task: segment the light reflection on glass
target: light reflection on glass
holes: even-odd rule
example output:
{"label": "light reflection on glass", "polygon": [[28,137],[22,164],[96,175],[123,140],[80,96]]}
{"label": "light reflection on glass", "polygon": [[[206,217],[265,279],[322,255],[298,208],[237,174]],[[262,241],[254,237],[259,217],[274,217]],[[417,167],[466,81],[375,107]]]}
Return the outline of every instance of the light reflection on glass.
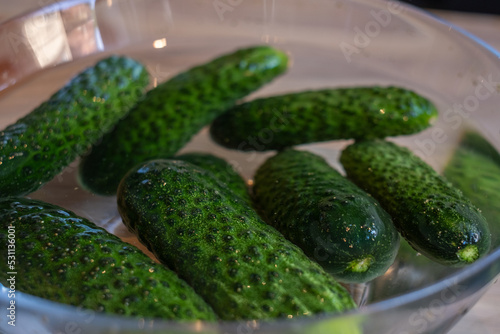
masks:
{"label": "light reflection on glass", "polygon": [[167,42],[166,38],[161,38],[163,39],[158,39],[153,42],[153,46],[156,50],[157,49],[163,48],[167,46]]}
{"label": "light reflection on glass", "polygon": [[63,61],[71,60],[71,54],[68,42],[66,37],[64,24],[63,24],[61,16],[59,12],[48,13],[40,17],[34,17],[26,21],[24,25],[24,33],[26,40],[33,52],[40,67],[42,68],[52,64],[55,59],[59,59]]}
{"label": "light reflection on glass", "polygon": [[72,2],[56,2],[49,6],[6,22],[0,28],[0,91],[5,89],[41,69],[70,61],[96,52],[104,49],[100,34],[93,12],[94,0],[76,0]]}

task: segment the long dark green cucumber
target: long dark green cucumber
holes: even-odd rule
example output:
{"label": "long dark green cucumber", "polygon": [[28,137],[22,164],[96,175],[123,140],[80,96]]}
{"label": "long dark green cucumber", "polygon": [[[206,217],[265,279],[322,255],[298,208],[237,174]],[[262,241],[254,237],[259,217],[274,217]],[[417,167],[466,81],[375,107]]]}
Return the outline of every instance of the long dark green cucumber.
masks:
{"label": "long dark green cucumber", "polygon": [[264,223],[250,207],[210,173],[187,162],[176,160],[155,160],[136,167],[123,179],[118,190],[118,208],[125,224],[157,257],[160,261],[172,268],[196,290],[210,304],[221,319],[229,320],[308,316],[325,312],[341,312],[356,307],[349,293],[318,265],[312,261],[297,247],[288,241],[272,227]]}
{"label": "long dark green cucumber", "polygon": [[354,143],[345,149],[340,158],[349,178],[376,198],[391,216],[401,234],[417,251],[441,264],[458,266],[471,263],[488,252],[490,245],[490,232],[485,219],[480,212],[464,195],[408,149],[387,141],[375,140]]}
{"label": "long dark green cucumber", "polygon": [[200,167],[210,172],[220,181],[226,184],[228,188],[251,205],[251,201],[247,185],[239,173],[235,170],[233,166],[223,159],[208,153],[193,152],[191,153],[187,153],[175,156],[175,159],[185,161]]}
{"label": "long dark green cucumber", "polygon": [[284,72],[287,67],[287,56],[282,52],[266,46],[260,46],[240,50],[220,57],[206,64],[198,66],[178,75],[148,92],[145,97],[115,129],[112,133],[106,136],[99,145],[94,146],[91,153],[81,162],[80,177],[84,186],[96,193],[107,195],[115,194],[119,182],[129,169],[140,163],[151,159],[171,157],[190,140],[193,135],[240,99]]}
{"label": "long dark green cucumber", "polygon": [[173,272],[162,265],[155,262],[135,247],[126,243],[87,220],[59,207],[39,201],[22,198],[5,198],[0,201],[0,241],[4,246],[11,245],[10,240],[14,240],[14,248],[0,252],[0,283],[9,287],[9,272],[16,272],[15,281],[16,290],[61,303],[68,304],[99,312],[141,317],[183,320],[216,320],[214,312],[190,286]]}
{"label": "long dark green cucumber", "polygon": [[437,110],[429,100],[411,91],[397,87],[352,87],[300,92],[258,99],[235,106],[215,120],[210,129],[212,138],[224,147],[246,151],[263,151],[284,148],[302,144],[340,139],[380,138],[411,134],[427,128],[433,119],[437,117]]}
{"label": "long dark green cucumber", "polygon": [[471,201],[475,205],[479,208],[489,224],[490,229],[492,233],[492,247],[500,247],[500,155],[492,145],[480,134],[476,132],[466,132],[459,145],[444,170],[444,176],[467,196]]}
{"label": "long dark green cucumber", "polygon": [[291,241],[303,249],[306,254],[318,262],[339,281],[353,283],[365,282],[383,274],[394,261],[399,245],[399,233],[395,228],[390,217],[380,206],[377,201],[344,177],[334,169],[321,157],[307,151],[285,150],[267,160],[256,172],[253,191],[256,205],[265,221],[273,226]]}
{"label": "long dark green cucumber", "polygon": [[149,81],[149,77],[144,66],[129,58],[113,56],[99,62],[76,76],[66,85],[29,114],[0,132],[0,197],[17,196],[33,192],[55,176],[78,156],[84,153],[105,133],[110,131],[117,121],[123,117],[142,95]]}

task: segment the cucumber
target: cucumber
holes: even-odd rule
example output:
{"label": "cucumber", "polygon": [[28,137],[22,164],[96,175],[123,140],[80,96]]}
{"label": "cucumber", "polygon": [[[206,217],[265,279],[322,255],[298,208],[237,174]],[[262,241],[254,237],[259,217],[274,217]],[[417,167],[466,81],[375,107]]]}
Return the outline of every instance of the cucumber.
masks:
{"label": "cucumber", "polygon": [[186,153],[181,155],[175,156],[175,159],[185,161],[200,167],[210,172],[220,181],[226,184],[229,189],[239,196],[249,204],[251,204],[251,201],[247,185],[239,173],[235,170],[233,166],[223,159],[207,153],[193,152],[191,153]]}
{"label": "cucumber", "polygon": [[463,134],[459,143],[459,148],[468,150],[468,151],[480,154],[500,166],[500,153],[492,146],[490,142],[483,137],[480,133],[474,130],[466,130]]}
{"label": "cucumber", "polygon": [[396,226],[402,235],[414,249],[433,260],[444,265],[462,266],[473,262],[488,252],[490,245],[490,232],[486,221],[478,209],[458,190],[408,149],[387,141],[375,140],[354,143],[344,150],[340,160],[344,167],[348,177],[378,200],[386,211],[391,215]]}
{"label": "cucumber", "polygon": [[35,191],[58,174],[65,167],[79,156],[86,152],[90,146],[99,140],[105,132],[109,132],[117,121],[122,118],[142,95],[149,81],[149,77],[144,66],[129,58],[114,56],[99,61],[96,65],[85,70],[76,76],[57,92],[26,116],[20,119],[0,132],[0,197],[19,196]]}
{"label": "cucumber", "polygon": [[171,157],[190,140],[193,135],[240,99],[284,72],[287,67],[287,56],[282,52],[266,46],[259,46],[240,50],[220,57],[206,64],[200,65],[178,75],[148,92],[143,100],[135,106],[128,116],[119,123],[112,133],[104,137],[100,144],[94,146],[90,154],[82,160],[80,171],[81,184],[90,191],[103,195],[115,195],[119,182],[128,170],[138,164],[151,159]]}
{"label": "cucumber", "polygon": [[380,138],[411,134],[427,128],[433,119],[437,118],[437,110],[431,101],[411,91],[397,87],[375,87],[351,87],[300,92],[258,99],[235,106],[216,119],[211,126],[210,133],[215,142],[227,148],[248,151],[280,150],[284,148],[302,144],[340,139]]}
{"label": "cucumber", "polygon": [[[22,198],[6,198],[0,200],[0,240],[3,245],[11,245],[10,240],[15,240],[14,247],[0,253],[0,283],[9,287],[10,272],[16,272],[16,290],[61,303],[68,304],[99,312],[139,317],[173,319],[185,321],[192,320],[215,320],[216,316],[211,308],[182,280],[173,272],[162,265],[155,262],[135,247],[126,243],[103,229],[65,209],[39,201]],[[10,253],[14,249],[15,263],[11,263]]]}
{"label": "cucumber", "polygon": [[469,131],[465,133],[459,145],[444,170],[444,175],[447,179],[464,193],[471,201],[475,205],[479,208],[489,224],[490,230],[492,233],[492,247],[500,247],[500,155],[490,143],[478,133]]}
{"label": "cucumber", "polygon": [[194,288],[212,307],[222,320],[289,318],[312,315],[325,312],[340,312],[355,308],[355,303],[349,293],[318,265],[312,261],[297,247],[288,241],[272,227],[264,223],[250,207],[210,173],[189,163],[178,160],[154,160],[133,168],[122,181],[118,190],[118,207],[124,223],[156,256],[160,261],[174,270]]}
{"label": "cucumber", "polygon": [[315,260],[339,281],[347,283],[359,283],[368,281],[385,273],[394,261],[399,247],[399,233],[395,228],[390,217],[372,197],[344,177],[334,169],[321,157],[307,151],[285,150],[267,160],[256,172],[253,191],[256,205],[265,221],[274,227],[295,244],[302,248],[307,255]]}

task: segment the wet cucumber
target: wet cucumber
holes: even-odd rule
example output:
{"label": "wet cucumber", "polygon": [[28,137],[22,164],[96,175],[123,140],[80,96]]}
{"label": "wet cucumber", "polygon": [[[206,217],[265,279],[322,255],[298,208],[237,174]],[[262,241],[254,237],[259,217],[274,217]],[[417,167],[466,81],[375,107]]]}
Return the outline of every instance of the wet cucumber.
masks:
{"label": "wet cucumber", "polygon": [[99,62],[76,76],[70,82],[30,113],[0,132],[0,197],[19,196],[35,191],[58,174],[66,166],[83,153],[105,133],[110,131],[116,122],[123,117],[142,95],[149,81],[149,76],[144,66],[129,58],[113,56]]}
{"label": "wet cucumber", "polygon": [[437,117],[437,110],[429,100],[411,91],[397,87],[353,87],[300,92],[258,99],[235,106],[217,118],[213,123],[210,130],[212,138],[224,147],[246,151],[263,151],[284,148],[302,144],[340,139],[379,138],[411,134],[427,128],[432,120]]}
{"label": "wet cucumber", "polygon": [[39,201],[22,198],[8,198],[0,200],[0,241],[4,245],[10,245],[9,240],[15,240],[15,263],[11,262],[8,250],[2,251],[0,257],[0,283],[9,287],[9,272],[16,271],[16,290],[61,303],[68,304],[99,312],[141,317],[187,320],[215,320],[216,316],[211,308],[182,280],[173,272],[152,260],[134,246],[128,244],[85,219],[81,218],[62,208]]}
{"label": "wet cucumber", "polygon": [[389,216],[372,197],[344,177],[334,169],[321,157],[307,151],[285,150],[267,160],[256,172],[253,191],[256,205],[266,222],[273,226],[291,241],[303,249],[306,254],[318,262],[339,281],[353,283],[365,282],[383,274],[394,261],[399,245],[399,235]]}
{"label": "wet cucumber", "polygon": [[376,198],[391,216],[401,234],[417,251],[441,264],[458,266],[471,263],[488,252],[490,245],[490,233],[485,219],[480,212],[465,196],[408,149],[387,141],[375,140],[354,143],[344,150],[340,159],[349,178]]}
{"label": "wet cucumber", "polygon": [[123,179],[118,190],[118,208],[126,226],[164,263],[174,270],[193,287],[210,304],[222,320],[253,319],[267,319],[279,317],[293,318],[301,316],[309,316],[324,312],[341,312],[356,307],[349,293],[318,265],[312,261],[297,247],[288,241],[272,227],[264,223],[254,211],[208,172],[187,162],[176,160],[155,160],[136,167]]}
{"label": "wet cucumber", "polygon": [[234,168],[234,167],[225,160],[211,154],[205,153],[193,152],[191,153],[186,153],[181,155],[175,156],[175,159],[185,161],[200,167],[210,172],[220,181],[226,184],[228,188],[251,205],[251,201],[247,185],[239,173]]}
{"label": "wet cucumber", "polygon": [[266,46],[260,46],[240,50],[220,57],[206,64],[200,65],[178,75],[148,92],[143,100],[135,106],[128,116],[119,123],[112,133],[104,137],[100,144],[93,147],[92,151],[81,163],[80,178],[84,186],[95,193],[106,195],[115,194],[119,182],[129,169],[140,163],[151,159],[171,157],[181,148],[202,128],[237,101],[284,72],[287,67],[288,57],[282,52]]}
{"label": "wet cucumber", "polygon": [[470,199],[472,203],[478,207],[488,222],[492,235],[492,247],[500,247],[500,155],[496,149],[480,134],[476,132],[468,132],[463,135],[462,140],[444,170],[444,176],[458,188]]}

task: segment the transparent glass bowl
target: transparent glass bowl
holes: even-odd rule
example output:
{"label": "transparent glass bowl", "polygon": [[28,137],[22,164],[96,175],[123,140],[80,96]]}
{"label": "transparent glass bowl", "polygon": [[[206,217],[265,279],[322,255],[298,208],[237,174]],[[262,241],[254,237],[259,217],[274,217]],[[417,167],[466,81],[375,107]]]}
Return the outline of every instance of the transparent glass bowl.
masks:
{"label": "transparent glass bowl", "polygon": [[[463,131],[471,126],[478,130],[498,148],[500,144],[500,117],[496,114],[500,101],[500,55],[482,42],[453,26],[412,7],[391,1],[267,0],[260,1],[240,0],[118,0],[96,1],[77,0],[58,2],[0,24],[0,129],[10,124],[46,99],[76,73],[97,60],[113,53],[126,54],[147,64],[155,85],[183,70],[240,47],[259,44],[269,44],[288,52],[292,61],[289,72],[248,97],[252,98],[299,90],[354,85],[398,85],[410,88],[432,99],[440,109],[440,118],[433,127],[419,134],[391,139],[410,148],[438,171],[442,171]],[[202,322],[183,324],[155,319],[135,319],[105,315],[40,299],[23,293],[16,293],[16,333],[141,333],[145,332],[184,333],[444,333],[466,313],[482,295],[500,272],[500,249],[494,247],[488,256],[465,268],[451,269],[427,263],[422,265],[418,255],[396,261],[386,274],[369,283],[347,286],[360,305],[359,310],[339,315],[329,315],[291,321],[269,321],[207,324]],[[124,239],[140,247],[136,239],[124,228],[118,215],[114,197],[100,197],[82,190],[77,182],[75,161],[51,182],[29,196],[60,205],[88,218]],[[249,181],[258,166],[273,153],[242,153],[224,149],[211,142],[204,128],[182,151],[206,151],[227,158]],[[350,141],[336,141],[303,146],[327,158],[339,170],[338,155]],[[9,300],[7,288],[2,287],[0,297],[3,313]],[[0,331],[12,331],[2,315]],[[498,230],[492,229],[494,245],[498,245]]]}

